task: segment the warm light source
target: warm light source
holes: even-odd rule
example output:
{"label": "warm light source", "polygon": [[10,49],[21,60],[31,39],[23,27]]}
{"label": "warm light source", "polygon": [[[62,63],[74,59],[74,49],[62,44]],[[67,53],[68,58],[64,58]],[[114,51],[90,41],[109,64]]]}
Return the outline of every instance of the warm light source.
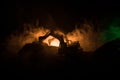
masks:
{"label": "warm light source", "polygon": [[50,36],[46,38],[43,42],[48,44],[48,46],[52,46],[59,47],[60,41],[52,36]]}
{"label": "warm light source", "polygon": [[60,44],[59,40],[55,39],[50,43],[50,46],[54,46],[59,47],[59,42]]}

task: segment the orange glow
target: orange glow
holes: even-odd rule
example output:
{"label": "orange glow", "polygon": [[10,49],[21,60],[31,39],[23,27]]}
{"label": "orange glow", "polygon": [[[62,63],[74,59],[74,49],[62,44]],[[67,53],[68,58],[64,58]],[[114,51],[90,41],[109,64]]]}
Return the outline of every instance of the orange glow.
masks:
{"label": "orange glow", "polygon": [[58,42],[60,41],[52,36],[50,36],[43,41],[43,42],[48,44],[48,46],[52,46],[59,47],[60,42]]}
{"label": "orange glow", "polygon": [[50,43],[50,46],[54,46],[59,47],[59,42],[60,44],[59,40],[55,39]]}
{"label": "orange glow", "polygon": [[[54,33],[57,34],[62,35],[64,36],[64,40],[67,44],[68,46],[77,41],[81,42],[80,43],[81,48],[82,47],[84,51],[93,51],[97,49],[95,48],[100,48],[98,47],[102,45],[105,43],[101,41],[102,34],[101,34],[99,29],[98,32],[94,31],[94,28],[91,22],[90,25],[88,21],[88,23],[81,24],[81,26],[78,26],[79,28],[76,27],[72,32],[66,33],[60,30],[61,29],[55,30],[54,29]],[[45,26],[37,26],[39,25],[38,21],[36,25],[25,23],[21,29],[22,30],[24,31],[20,32],[18,27],[18,30],[14,32],[16,33],[12,33],[6,38],[6,42],[8,46],[6,47],[8,51],[12,53],[16,53],[25,45],[29,43],[35,42],[39,41],[39,37],[42,36],[43,36],[48,32],[51,30],[43,27]],[[54,46],[59,47],[60,43],[60,41],[54,37],[52,36],[50,36],[43,41],[43,42],[48,44],[48,46]]]}

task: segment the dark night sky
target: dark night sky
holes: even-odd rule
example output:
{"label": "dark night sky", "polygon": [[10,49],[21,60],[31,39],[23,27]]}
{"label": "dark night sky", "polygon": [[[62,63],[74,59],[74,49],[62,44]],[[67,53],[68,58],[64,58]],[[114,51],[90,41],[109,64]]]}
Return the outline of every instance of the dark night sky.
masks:
{"label": "dark night sky", "polygon": [[[118,16],[119,14],[119,5],[115,4],[118,2],[108,1],[99,1],[101,0],[94,1],[82,0],[84,1],[78,0],[80,1],[58,1],[54,2],[50,1],[43,1],[45,2],[38,1],[32,0],[34,1],[24,0],[17,0],[14,2],[12,2],[8,0],[9,1],[4,2],[2,11],[3,15],[2,13],[1,17],[4,17],[0,19],[3,21],[3,29],[1,29],[1,33],[3,37],[4,36],[3,34],[7,35],[15,29],[16,29],[19,24],[20,26],[20,23],[28,22],[29,23],[33,22],[38,18],[44,25],[44,23],[46,20],[48,15],[52,15],[52,16],[54,20],[57,25],[57,26],[66,27],[66,29],[70,30],[74,27],[70,27],[70,26],[74,26],[74,24],[81,21],[80,19],[83,17],[84,18],[91,19],[92,17],[94,21],[94,18],[98,20],[100,19],[100,20],[104,18],[104,17],[109,18],[113,16]],[[8,21],[5,20],[9,19],[8,20]]]}

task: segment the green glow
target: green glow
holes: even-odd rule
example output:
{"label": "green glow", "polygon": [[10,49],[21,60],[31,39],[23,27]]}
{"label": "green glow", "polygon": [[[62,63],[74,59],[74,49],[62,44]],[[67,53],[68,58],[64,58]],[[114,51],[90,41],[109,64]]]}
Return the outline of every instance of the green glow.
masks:
{"label": "green glow", "polygon": [[102,32],[102,40],[106,42],[117,39],[118,38],[120,38],[120,27],[119,22],[120,20],[117,19],[117,22],[115,19],[115,22],[111,23],[109,27],[108,25],[108,28]]}

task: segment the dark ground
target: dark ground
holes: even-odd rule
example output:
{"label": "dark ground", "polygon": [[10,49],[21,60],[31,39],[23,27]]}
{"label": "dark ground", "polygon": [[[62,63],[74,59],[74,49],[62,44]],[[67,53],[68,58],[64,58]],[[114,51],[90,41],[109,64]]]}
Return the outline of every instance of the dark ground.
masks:
{"label": "dark ground", "polygon": [[[62,53],[52,54],[54,53],[53,51],[49,52],[50,50],[56,50],[56,48],[54,47],[46,47],[48,51],[48,52],[44,51],[42,46],[41,48],[40,45],[32,43],[33,44],[29,44],[23,47],[16,56],[12,57],[9,56],[8,59],[6,55],[1,55],[1,75],[15,77],[15,76],[20,77],[35,77],[44,78],[44,79],[49,77],[53,78],[57,77],[58,78],[80,78],[83,76],[102,76],[100,77],[107,76],[119,76],[120,68],[120,39],[119,39],[112,41],[105,44],[94,52],[89,54],[93,54],[89,56],[85,56],[85,52],[82,52],[78,51],[76,47],[74,46],[64,50]],[[64,56],[60,55],[63,54],[64,54]]]}

